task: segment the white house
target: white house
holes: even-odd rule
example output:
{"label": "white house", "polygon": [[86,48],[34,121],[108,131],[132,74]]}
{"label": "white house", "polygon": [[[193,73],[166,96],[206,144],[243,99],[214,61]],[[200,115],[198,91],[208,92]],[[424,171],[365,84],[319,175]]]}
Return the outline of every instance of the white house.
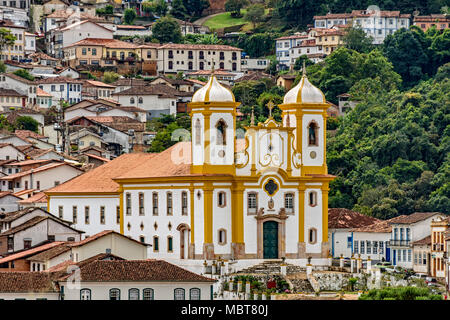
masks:
{"label": "white house", "polygon": [[63,27],[52,29],[48,34],[46,38],[47,46],[47,53],[61,59],[64,57],[62,49],[74,43],[87,38],[92,38],[113,39],[113,31],[101,25],[89,20],[82,20]]}
{"label": "white house", "polygon": [[11,191],[16,192],[28,189],[45,190],[51,188],[75,177],[83,173],[83,171],[68,164],[61,162],[56,162],[48,164],[33,169],[13,174],[0,178],[1,190],[4,191]]}
{"label": "white house", "polygon": [[31,33],[25,32],[25,54],[27,55],[36,52],[36,35]]}
{"label": "white house", "polygon": [[0,160],[11,160],[11,159],[20,161],[25,159],[25,154],[16,148],[13,144],[5,143],[2,142],[2,144],[0,144]]}
{"label": "white house", "polygon": [[[75,229],[55,218],[50,216],[39,216],[32,218],[24,223],[0,233],[0,240],[7,245],[2,245],[0,254],[10,253],[31,248],[31,247],[49,240],[49,239],[53,239],[53,241],[67,241],[71,239],[74,241],[79,241],[81,237],[82,232]],[[6,259],[0,259],[0,265],[6,262]]]}
{"label": "white house", "polygon": [[371,260],[380,261],[384,260],[392,262],[392,251],[389,246],[389,242],[392,228],[388,220],[382,220],[371,225],[357,228],[350,230],[353,234],[353,255],[356,257],[360,257],[364,260],[368,260],[369,256]]}
{"label": "white house", "polygon": [[58,104],[61,99],[65,100],[70,104],[76,103],[82,101],[82,96],[83,82],[80,80],[74,79],[67,77],[58,76],[44,79],[37,81],[39,88],[48,93],[52,95],[53,99],[52,100],[53,105]]}
{"label": "white house", "polygon": [[12,89],[20,93],[20,94],[28,96],[27,102],[27,106],[30,107],[36,104],[37,83],[23,78],[18,76],[11,73],[2,73],[0,76],[0,87],[7,89]]}
{"label": "white house", "polygon": [[433,212],[418,212],[408,215],[404,215],[391,219],[389,222],[392,227],[392,231],[389,245],[392,251],[392,261],[394,265],[398,265],[405,268],[412,269],[413,267],[413,252],[411,244],[426,237],[431,234],[431,230],[430,226],[433,219],[440,217],[444,218],[443,213]]}
{"label": "white house", "polygon": [[147,115],[147,120],[152,118],[159,117],[164,114],[168,114],[175,115],[177,112],[177,102],[180,101],[185,102],[190,100],[192,96],[192,93],[179,91],[167,85],[161,84],[151,84],[153,85],[142,86],[138,86],[118,92],[112,94],[112,97],[118,101],[122,106],[131,106],[140,108],[146,111]]}
{"label": "white house", "polygon": [[409,29],[411,14],[401,14],[400,11],[382,11],[377,8],[372,8],[370,7],[366,10],[354,10],[350,13],[338,14],[329,13],[324,16],[314,16],[314,24],[315,28],[330,28],[334,26],[351,24],[350,25],[361,27],[368,35],[374,38],[373,44],[381,44],[387,35],[392,34],[396,31],[402,28]]}
{"label": "white house", "polygon": [[330,240],[330,252],[333,257],[351,257],[353,253],[354,243],[353,239],[354,235],[352,229],[362,227],[367,227],[381,221],[377,219],[343,208],[330,208],[328,211],[328,228],[329,232],[328,236]]}
{"label": "white house", "polygon": [[430,235],[422,239],[412,242],[413,254],[414,259],[413,262],[413,271],[417,273],[421,273],[429,275],[431,272],[431,235]]}

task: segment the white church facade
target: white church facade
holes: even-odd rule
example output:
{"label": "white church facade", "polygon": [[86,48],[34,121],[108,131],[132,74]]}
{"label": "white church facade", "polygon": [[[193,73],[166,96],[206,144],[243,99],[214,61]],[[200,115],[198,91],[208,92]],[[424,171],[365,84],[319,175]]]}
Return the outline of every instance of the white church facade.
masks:
{"label": "white church facade", "polygon": [[329,254],[328,233],[328,198],[329,182],[335,178],[326,171],[326,121],[328,105],[322,92],[308,81],[304,74],[301,81],[285,95],[283,104],[278,106],[282,111],[282,123],[275,121],[271,116],[263,123],[251,123],[242,139],[236,139],[236,109],[239,105],[231,91],[222,86],[213,75],[206,85],[195,93],[190,104],[192,127],[191,141],[180,142],[159,154],[126,154],[83,175],[47,191],[49,212],[74,222],[74,226],[90,235],[109,228],[151,245],[148,251],[148,258],[160,258],[178,261],[180,265],[220,259],[240,261],[247,265],[258,259],[282,259],[300,265],[309,263],[326,265]]}

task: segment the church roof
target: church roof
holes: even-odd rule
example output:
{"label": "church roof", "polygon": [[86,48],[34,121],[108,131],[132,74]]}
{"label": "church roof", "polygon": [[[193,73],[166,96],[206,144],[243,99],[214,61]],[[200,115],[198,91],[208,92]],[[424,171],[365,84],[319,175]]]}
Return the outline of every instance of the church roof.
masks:
{"label": "church roof", "polygon": [[283,103],[286,104],[327,104],[326,99],[322,91],[310,83],[305,74],[301,79],[298,84],[286,93]]}
{"label": "church roof", "polygon": [[206,85],[201,88],[194,93],[192,100],[192,102],[235,102],[235,98],[232,92],[228,89],[219,83],[214,75],[212,75]]}

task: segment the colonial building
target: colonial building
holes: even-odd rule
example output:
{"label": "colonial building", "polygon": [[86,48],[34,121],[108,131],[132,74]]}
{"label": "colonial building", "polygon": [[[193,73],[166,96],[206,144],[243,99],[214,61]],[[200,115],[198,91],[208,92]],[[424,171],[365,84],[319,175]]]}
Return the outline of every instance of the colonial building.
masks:
{"label": "colonial building", "polygon": [[[96,219],[85,225],[82,218],[77,220],[76,227],[90,233],[110,228],[152,245],[148,256],[175,260],[201,267],[203,261],[221,258],[242,260],[241,267],[258,259],[286,258],[302,266],[309,262],[319,265],[326,265],[329,254],[328,225],[328,198],[329,182],[335,177],[327,173],[326,158],[326,112],[328,105],[322,92],[308,81],[304,74],[301,81],[286,94],[280,107],[282,111],[282,122],[276,122],[271,115],[263,124],[252,121],[243,139],[235,139],[236,109],[239,105],[232,93],[212,76],[206,85],[195,93],[190,104],[192,123],[192,141],[180,142],[160,154],[128,155],[129,161],[121,161],[115,172],[111,170],[120,158],[48,191],[49,199],[49,210],[70,221],[77,212],[82,217],[83,211],[74,208],[89,204],[105,214],[104,222]],[[108,177],[100,176],[100,170]]]}
{"label": "colonial building", "polygon": [[314,24],[315,28],[330,28],[334,26],[347,25],[358,26],[364,30],[366,34],[373,37],[373,44],[381,44],[387,35],[392,34],[396,31],[402,28],[408,29],[410,25],[410,14],[401,14],[400,11],[389,11],[371,10],[370,8],[366,10],[354,10],[350,13],[338,14],[329,13],[324,16],[314,16]]}
{"label": "colonial building", "polygon": [[212,45],[190,44],[177,44],[169,43],[158,47],[158,73],[169,74],[176,74],[181,71],[184,72],[193,72],[201,70],[223,69],[227,71],[241,72],[241,53],[242,49],[226,45]]}
{"label": "colonial building", "polygon": [[436,27],[437,30],[444,30],[448,28],[450,28],[450,18],[448,15],[440,14],[430,14],[432,15],[424,16],[415,16],[413,19],[413,25],[414,25],[420,28],[424,31],[425,31],[432,27]]}
{"label": "colonial building", "polygon": [[431,221],[431,251],[430,270],[431,276],[441,278],[445,278],[445,258],[446,246],[445,235],[450,226],[450,222],[448,218],[440,216]]}

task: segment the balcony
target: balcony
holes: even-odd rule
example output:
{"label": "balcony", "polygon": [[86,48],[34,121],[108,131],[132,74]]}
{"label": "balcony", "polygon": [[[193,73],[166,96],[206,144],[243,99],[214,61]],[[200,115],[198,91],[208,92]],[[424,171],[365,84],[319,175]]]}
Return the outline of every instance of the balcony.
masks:
{"label": "balcony", "polygon": [[443,252],[444,250],[444,244],[438,244],[436,243],[432,245],[432,251]]}
{"label": "balcony", "polygon": [[391,239],[389,242],[389,246],[394,247],[409,247],[410,245],[410,240],[395,240]]}

